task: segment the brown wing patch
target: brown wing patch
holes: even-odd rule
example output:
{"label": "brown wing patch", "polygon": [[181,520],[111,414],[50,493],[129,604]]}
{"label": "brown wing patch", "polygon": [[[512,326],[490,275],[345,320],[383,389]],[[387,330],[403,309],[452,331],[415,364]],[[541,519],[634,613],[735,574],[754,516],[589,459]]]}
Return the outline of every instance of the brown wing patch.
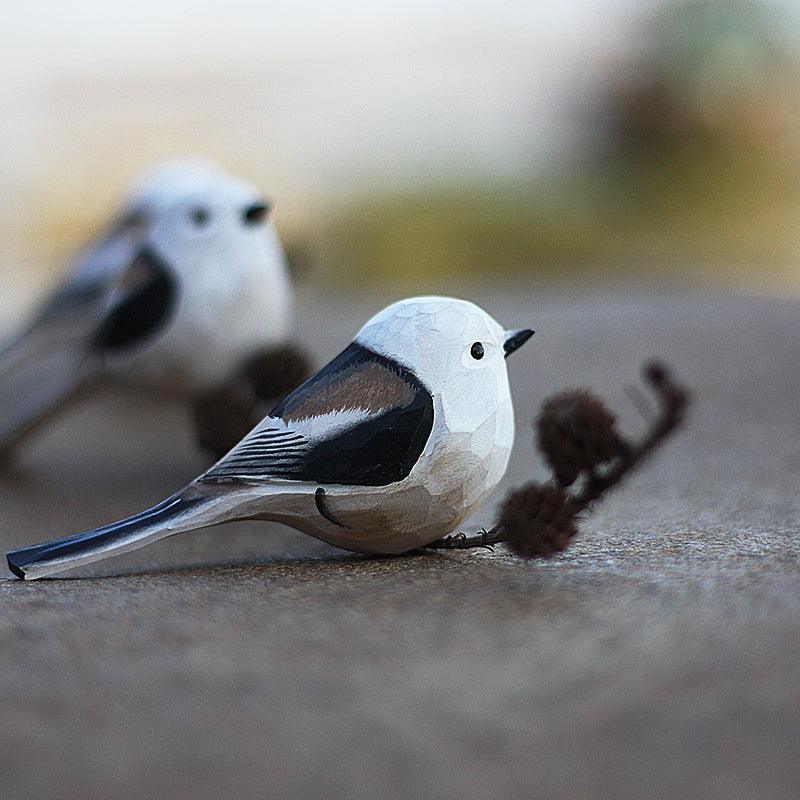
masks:
{"label": "brown wing patch", "polygon": [[118,295],[125,297],[141,291],[153,280],[154,274],[154,270],[153,265],[139,253],[129,267],[122,275],[116,285],[114,291],[110,305],[114,305],[114,301]]}
{"label": "brown wing patch", "polygon": [[413,401],[415,395],[414,390],[402,377],[390,369],[377,363],[367,361],[352,367],[336,376],[328,385],[316,387],[314,392],[302,399],[298,405],[289,408],[281,415],[288,422],[345,410],[362,410],[368,412],[378,412],[386,409],[405,405]]}
{"label": "brown wing patch", "polygon": [[[414,373],[400,363],[354,342],[318,373],[288,395],[270,413],[239,445],[201,479],[205,482],[228,481],[253,481],[275,479],[315,482],[319,485],[383,486],[403,480],[416,464],[433,428],[434,404],[432,395]],[[311,423],[305,433],[301,432],[303,419],[320,420],[333,413],[359,409],[368,413],[354,414],[327,430],[324,424]]]}

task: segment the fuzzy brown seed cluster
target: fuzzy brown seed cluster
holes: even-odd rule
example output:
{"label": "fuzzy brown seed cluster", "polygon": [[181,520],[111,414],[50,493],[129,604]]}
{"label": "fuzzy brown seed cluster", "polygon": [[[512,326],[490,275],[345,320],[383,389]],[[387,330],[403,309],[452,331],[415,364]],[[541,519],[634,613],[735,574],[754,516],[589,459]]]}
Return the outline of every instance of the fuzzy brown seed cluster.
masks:
{"label": "fuzzy brown seed cluster", "polygon": [[310,374],[310,360],[303,352],[291,346],[259,352],[248,361],[233,381],[193,399],[193,413],[198,441],[202,448],[218,459],[224,455],[244,437],[269,411],[273,403],[299,385]]}
{"label": "fuzzy brown seed cluster", "polygon": [[[638,440],[627,441],[617,434],[615,417],[598,398],[584,390],[565,392],[546,400],[536,424],[538,446],[554,473],[552,483],[544,484],[531,483],[509,494],[502,507],[498,524],[475,535],[460,534],[448,536],[428,546],[440,549],[466,549],[472,547],[490,547],[505,542],[516,554],[526,558],[549,557],[566,548],[577,533],[577,514],[587,511],[657,449],[682,423],[690,398],[688,390],[674,380],[668,367],[656,362],[648,362],[643,371],[644,381],[653,393],[658,406],[657,414],[649,419],[647,430]],[[582,473],[584,480],[576,487],[572,485]]]}
{"label": "fuzzy brown seed cluster", "polygon": [[291,345],[259,353],[249,360],[242,371],[242,377],[252,385],[258,398],[265,400],[277,400],[298,386],[309,376],[311,369],[310,361],[307,355]]}
{"label": "fuzzy brown seed cluster", "polygon": [[565,549],[578,531],[575,519],[575,512],[568,494],[560,487],[530,483],[508,495],[501,509],[499,524],[503,530],[505,540],[514,553],[525,558],[543,557],[548,558]]}
{"label": "fuzzy brown seed cluster", "polygon": [[616,418],[597,397],[584,390],[562,392],[547,400],[542,408],[536,424],[538,445],[562,487],[571,485],[582,471],[590,471],[598,465],[608,462],[622,452],[624,445],[616,429]]}
{"label": "fuzzy brown seed cluster", "polygon": [[261,418],[257,412],[257,399],[252,387],[244,381],[240,380],[225,387],[205,393],[194,400],[193,412],[198,441],[201,447],[216,458],[222,457],[252,429]]}

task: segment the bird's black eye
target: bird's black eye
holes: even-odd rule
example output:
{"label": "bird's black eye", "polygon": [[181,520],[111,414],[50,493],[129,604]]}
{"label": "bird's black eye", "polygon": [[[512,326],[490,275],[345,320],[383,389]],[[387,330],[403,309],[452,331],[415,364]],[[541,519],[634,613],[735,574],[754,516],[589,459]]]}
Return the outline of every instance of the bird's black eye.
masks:
{"label": "bird's black eye", "polygon": [[484,354],[484,348],[481,342],[474,342],[471,348],[471,355],[474,359],[479,360],[483,358]]}
{"label": "bird's black eye", "polygon": [[210,212],[205,207],[195,207],[190,213],[190,220],[198,227],[204,227],[210,220]]}

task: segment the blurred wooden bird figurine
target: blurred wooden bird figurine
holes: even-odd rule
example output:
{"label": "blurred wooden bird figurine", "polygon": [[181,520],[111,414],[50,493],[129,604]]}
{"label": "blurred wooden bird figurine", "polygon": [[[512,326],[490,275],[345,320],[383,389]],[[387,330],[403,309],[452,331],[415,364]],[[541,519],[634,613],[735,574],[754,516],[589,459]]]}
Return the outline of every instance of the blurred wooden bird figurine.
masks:
{"label": "blurred wooden bird figurine", "polygon": [[287,341],[292,329],[292,292],[282,248],[268,219],[270,208],[254,187],[205,162],[180,161],[164,164],[143,177],[105,232],[81,254],[66,281],[49,298],[29,326],[0,353],[0,455],[93,380],[117,378],[188,396],[225,382],[238,366],[260,349],[281,347]]}
{"label": "blurred wooden bird figurine", "polygon": [[258,519],[282,522],[339,547],[363,553],[396,554],[428,544],[455,530],[483,501],[505,473],[514,437],[514,420],[505,359],[534,333],[528,329],[506,331],[476,304],[437,296],[398,301],[373,317],[340,355],[281,401],[237,446],[186,488],[154,507],[123,521],[57,541],[19,549],[8,554],[9,567],[19,578],[38,578],[134,549],[174,534],[237,519]]}

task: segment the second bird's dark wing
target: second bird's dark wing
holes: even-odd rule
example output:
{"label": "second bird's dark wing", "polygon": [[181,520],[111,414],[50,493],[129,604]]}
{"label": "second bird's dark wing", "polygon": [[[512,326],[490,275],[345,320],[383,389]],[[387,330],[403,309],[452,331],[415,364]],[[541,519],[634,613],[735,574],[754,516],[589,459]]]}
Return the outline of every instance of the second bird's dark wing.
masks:
{"label": "second bird's dark wing", "polygon": [[262,481],[276,478],[325,484],[376,486],[391,484],[407,477],[423,450],[432,430],[434,418],[433,399],[427,387],[406,367],[354,342],[323,369],[291,393],[236,447],[199,479],[204,483]]}
{"label": "second bird's dark wing", "polygon": [[10,445],[73,394],[102,367],[105,356],[135,346],[157,332],[168,318],[177,296],[176,287],[165,264],[142,245],[145,231],[142,225],[132,221],[126,225],[120,224],[109,234],[86,251],[82,264],[42,308],[31,325],[0,353],[0,450]]}
{"label": "second bird's dark wing", "polygon": [[177,300],[177,286],[168,265],[152,250],[145,248],[138,253],[108,296],[102,317],[92,336],[91,347],[104,354],[122,351],[138,345],[156,334],[168,320]]}

